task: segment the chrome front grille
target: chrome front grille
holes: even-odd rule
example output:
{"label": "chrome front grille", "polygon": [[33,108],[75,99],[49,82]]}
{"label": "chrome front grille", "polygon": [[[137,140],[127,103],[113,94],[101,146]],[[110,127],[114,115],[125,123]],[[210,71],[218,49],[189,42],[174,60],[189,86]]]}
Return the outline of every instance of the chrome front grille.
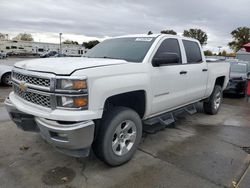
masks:
{"label": "chrome front grille", "polygon": [[13,84],[13,89],[15,94],[27,101],[41,106],[50,108],[51,107],[50,96],[48,96],[32,92],[27,91],[23,92],[18,86],[14,85]]}
{"label": "chrome front grille", "polygon": [[45,107],[52,110],[61,108],[68,110],[81,110],[87,108],[72,108],[72,109],[60,107],[60,105],[58,102],[61,97],[77,97],[88,96],[88,89],[79,90],[73,91],[75,90],[62,90],[57,88],[58,80],[65,79],[79,80],[86,79],[86,77],[61,76],[58,76],[52,73],[48,73],[42,72],[32,71],[16,68],[12,69],[12,82],[14,94],[24,100],[42,107]]}
{"label": "chrome front grille", "polygon": [[12,76],[15,79],[19,81],[25,81],[25,82],[30,84],[35,85],[46,87],[50,87],[50,79],[44,78],[40,78],[33,76],[26,75],[16,72],[13,71]]}

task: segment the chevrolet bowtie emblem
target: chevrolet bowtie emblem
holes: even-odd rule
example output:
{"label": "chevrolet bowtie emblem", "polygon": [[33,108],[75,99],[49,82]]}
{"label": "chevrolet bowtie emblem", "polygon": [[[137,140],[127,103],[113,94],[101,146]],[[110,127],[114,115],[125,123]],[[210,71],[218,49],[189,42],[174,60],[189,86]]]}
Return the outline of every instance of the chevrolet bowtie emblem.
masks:
{"label": "chevrolet bowtie emblem", "polygon": [[26,81],[25,83],[24,81],[19,84],[19,89],[23,92],[25,92],[27,89]]}

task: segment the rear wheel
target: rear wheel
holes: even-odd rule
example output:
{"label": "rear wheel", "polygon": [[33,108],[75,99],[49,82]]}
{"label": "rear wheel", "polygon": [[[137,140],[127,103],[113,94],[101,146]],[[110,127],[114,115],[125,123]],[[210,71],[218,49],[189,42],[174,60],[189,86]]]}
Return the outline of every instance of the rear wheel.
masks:
{"label": "rear wheel", "polygon": [[3,83],[1,84],[8,85],[10,86],[11,84],[11,73],[5,73],[2,77],[1,82]]}
{"label": "rear wheel", "polygon": [[222,90],[221,86],[217,85],[214,88],[214,89],[211,95],[208,100],[203,103],[204,112],[211,115],[217,114],[220,108],[222,101],[223,97],[222,94]]}
{"label": "rear wheel", "polygon": [[111,111],[106,113],[103,118],[99,126],[100,126],[98,131],[97,138],[93,145],[93,149],[97,156],[102,160],[109,165],[113,166],[117,166],[125,163],[130,160],[136,151],[140,142],[142,134],[142,125],[141,120],[138,114],[133,110],[129,108],[123,107],[114,107]]}

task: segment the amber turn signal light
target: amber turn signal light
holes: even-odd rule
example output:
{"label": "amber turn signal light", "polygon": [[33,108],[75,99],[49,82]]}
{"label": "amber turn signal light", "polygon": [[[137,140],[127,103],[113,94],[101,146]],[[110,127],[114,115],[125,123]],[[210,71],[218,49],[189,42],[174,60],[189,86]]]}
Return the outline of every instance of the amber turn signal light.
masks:
{"label": "amber turn signal light", "polygon": [[82,89],[86,89],[87,88],[87,84],[85,80],[80,80],[78,81],[74,81],[73,85],[73,89],[78,90]]}
{"label": "amber turn signal light", "polygon": [[77,107],[84,107],[88,105],[88,99],[86,98],[75,98],[74,101],[74,105]]}

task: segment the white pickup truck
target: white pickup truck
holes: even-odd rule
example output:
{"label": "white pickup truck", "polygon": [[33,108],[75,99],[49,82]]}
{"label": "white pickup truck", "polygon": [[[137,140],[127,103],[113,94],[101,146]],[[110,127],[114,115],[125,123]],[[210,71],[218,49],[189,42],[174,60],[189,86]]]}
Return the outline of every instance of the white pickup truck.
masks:
{"label": "white pickup truck", "polygon": [[198,40],[170,35],[133,35],[113,38],[104,41],[89,51],[84,58],[54,58],[23,61],[16,64],[12,72],[13,91],[5,101],[6,106],[11,117],[18,127],[26,131],[35,131],[40,133],[42,137],[60,151],[71,156],[82,157],[88,155],[91,147],[99,158],[111,166],[121,165],[131,159],[138,147],[142,134],[143,124],[148,122],[165,123],[164,116],[172,111],[200,101],[204,101],[204,111],[209,114],[217,114],[222,101],[222,92],[227,85],[229,78],[229,64],[224,62],[207,63]]}

